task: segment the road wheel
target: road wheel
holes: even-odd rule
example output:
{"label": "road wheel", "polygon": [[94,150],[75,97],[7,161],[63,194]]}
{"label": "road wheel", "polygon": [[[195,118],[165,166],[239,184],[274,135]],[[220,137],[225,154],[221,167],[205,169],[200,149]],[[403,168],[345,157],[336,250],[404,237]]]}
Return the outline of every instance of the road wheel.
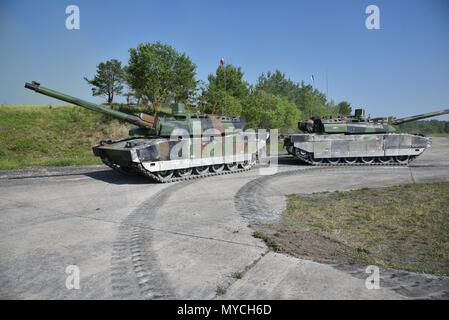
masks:
{"label": "road wheel", "polygon": [[340,158],[329,158],[328,157],[327,162],[334,165],[335,164],[341,163],[340,162]]}
{"label": "road wheel", "polygon": [[375,158],[373,157],[364,157],[360,158],[362,163],[367,164],[372,164],[375,160]]}
{"label": "road wheel", "polygon": [[250,161],[246,161],[239,163],[239,167],[246,170],[252,167],[253,165],[254,164]]}
{"label": "road wheel", "polygon": [[349,157],[343,159],[343,161],[344,163],[349,164],[353,164],[357,163],[357,158],[351,157],[353,158],[347,158]]}
{"label": "road wheel", "polygon": [[234,162],[235,163],[229,163],[225,165],[226,169],[226,170],[233,171],[237,169],[238,167],[238,163]]}
{"label": "road wheel", "polygon": [[193,168],[194,173],[198,175],[203,175],[207,173],[208,171],[209,173],[209,166],[200,166],[202,167],[197,167]]}
{"label": "road wheel", "polygon": [[160,171],[156,172],[156,176],[162,181],[167,181],[171,179],[172,178],[174,173],[173,170],[168,170],[164,171]]}
{"label": "road wheel", "polygon": [[224,164],[218,164],[214,165],[211,165],[210,167],[210,171],[216,173],[222,172],[224,169]]}
{"label": "road wheel", "polygon": [[310,161],[313,162],[311,163],[315,165],[323,163],[323,160],[325,159],[321,158],[317,158],[313,157],[313,154],[310,158]]}
{"label": "road wheel", "polygon": [[395,162],[399,163],[400,164],[407,164],[409,161],[409,157],[407,156],[397,156],[395,157],[394,158]]}
{"label": "road wheel", "polygon": [[191,175],[193,171],[193,168],[182,168],[184,169],[179,169],[175,171],[175,175],[178,177],[187,177]]}
{"label": "road wheel", "polygon": [[382,164],[388,164],[392,162],[392,158],[390,157],[381,157],[377,158],[378,162]]}
{"label": "road wheel", "polygon": [[305,158],[307,156],[307,152],[303,150],[298,148],[294,148],[294,155],[295,155],[301,158]]}

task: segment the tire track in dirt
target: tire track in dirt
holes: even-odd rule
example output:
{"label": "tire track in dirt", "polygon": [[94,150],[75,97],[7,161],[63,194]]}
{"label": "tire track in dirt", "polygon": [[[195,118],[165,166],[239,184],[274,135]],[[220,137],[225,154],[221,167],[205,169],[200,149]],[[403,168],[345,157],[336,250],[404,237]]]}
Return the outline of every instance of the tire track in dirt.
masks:
{"label": "tire track in dirt", "polygon": [[115,299],[176,299],[166,279],[164,272],[158,262],[156,256],[152,251],[153,233],[151,229],[151,223],[158,211],[172,194],[194,182],[193,180],[187,182],[177,183],[162,190],[147,200],[122,221],[119,228],[118,235],[113,244],[113,249],[111,259],[111,280],[113,295]]}

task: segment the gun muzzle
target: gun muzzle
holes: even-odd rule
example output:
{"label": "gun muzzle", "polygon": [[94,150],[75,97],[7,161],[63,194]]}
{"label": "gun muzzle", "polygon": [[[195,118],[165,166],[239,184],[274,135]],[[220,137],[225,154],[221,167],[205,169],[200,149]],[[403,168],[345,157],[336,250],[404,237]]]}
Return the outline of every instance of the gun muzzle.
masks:
{"label": "gun muzzle", "polygon": [[25,83],[25,88],[30,89],[36,91],[37,91],[37,90],[40,85],[41,84],[35,81],[32,81],[32,83]]}

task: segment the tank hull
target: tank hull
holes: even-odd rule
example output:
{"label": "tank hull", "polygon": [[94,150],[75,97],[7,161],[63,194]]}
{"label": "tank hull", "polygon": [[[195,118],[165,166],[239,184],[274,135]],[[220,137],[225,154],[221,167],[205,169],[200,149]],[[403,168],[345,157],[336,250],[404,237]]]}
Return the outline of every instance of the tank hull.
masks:
{"label": "tank hull", "polygon": [[431,139],[423,136],[407,134],[399,134],[387,133],[385,134],[355,134],[351,135],[343,134],[292,134],[285,137],[284,142],[284,146],[290,154],[307,163],[314,165],[360,164],[407,164],[421,154],[431,146]]}
{"label": "tank hull", "polygon": [[97,146],[93,147],[94,155],[100,157],[104,163],[119,172],[126,174],[138,174],[159,182],[169,182],[212,175],[239,172],[251,169],[257,158],[265,147],[267,137],[263,137],[253,133],[239,133],[224,137],[219,136],[195,137],[174,140],[158,137],[139,137],[107,142],[103,141]]}

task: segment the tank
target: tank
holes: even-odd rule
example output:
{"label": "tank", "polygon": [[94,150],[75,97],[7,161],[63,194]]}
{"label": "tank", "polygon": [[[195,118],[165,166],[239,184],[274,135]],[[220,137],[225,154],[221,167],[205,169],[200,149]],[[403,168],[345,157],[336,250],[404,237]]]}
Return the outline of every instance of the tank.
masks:
{"label": "tank", "polygon": [[241,117],[220,116],[196,113],[187,113],[184,104],[174,102],[171,106],[172,112],[171,116],[156,117],[142,113],[132,115],[114,110],[70,96],[42,86],[37,82],[25,83],[26,88],[51,97],[98,112],[109,115],[137,126],[129,131],[130,137],[115,141],[101,141],[98,145],[93,147],[94,155],[100,157],[103,162],[113,169],[123,174],[131,175],[138,174],[158,182],[170,182],[214,175],[241,172],[251,169],[266,146],[267,134],[257,134],[253,131],[243,131],[245,124],[245,119]]}
{"label": "tank", "polygon": [[449,113],[449,109],[398,119],[394,117],[378,118],[365,117],[365,109],[356,109],[354,115],[348,116],[315,117],[298,122],[298,127],[303,133],[284,135],[284,146],[291,155],[309,164],[322,166],[339,165],[406,165],[430,147],[432,142],[430,138],[420,135],[401,133],[396,133],[396,127],[400,124],[445,114]]}

